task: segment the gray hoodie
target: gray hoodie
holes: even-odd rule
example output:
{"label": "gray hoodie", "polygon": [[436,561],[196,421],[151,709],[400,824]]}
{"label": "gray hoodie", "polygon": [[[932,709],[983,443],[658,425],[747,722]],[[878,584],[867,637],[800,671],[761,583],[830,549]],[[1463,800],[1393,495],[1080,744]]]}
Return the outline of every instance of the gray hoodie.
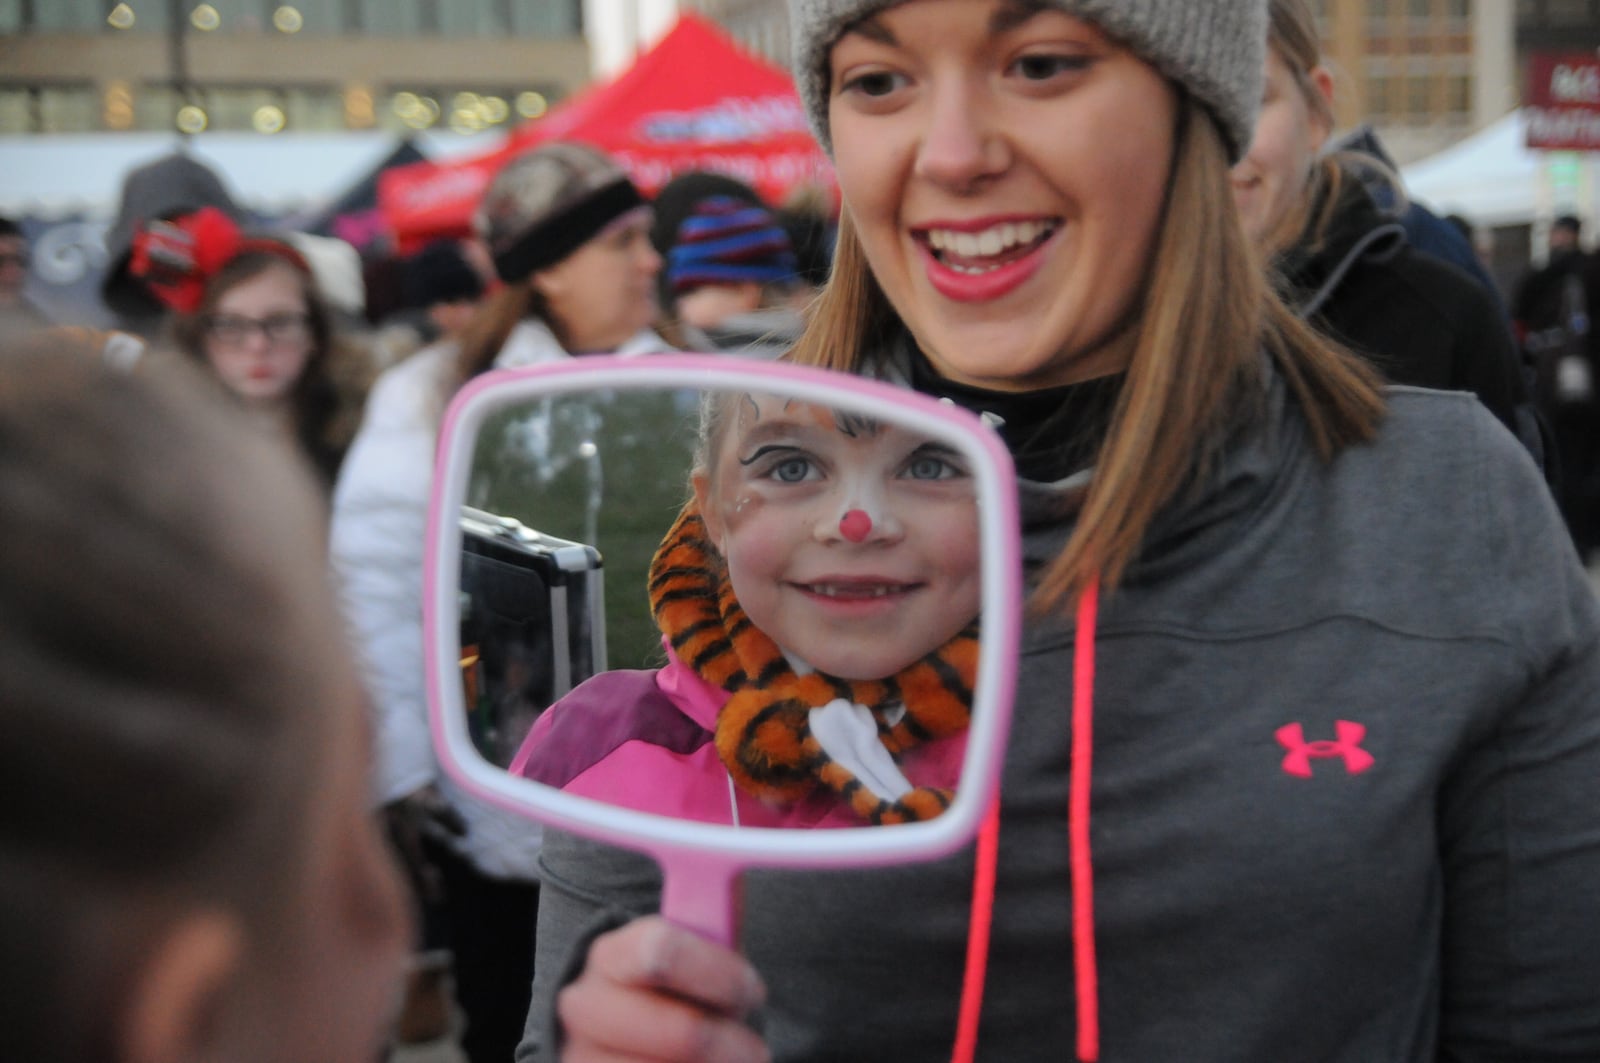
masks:
{"label": "gray hoodie", "polygon": [[[1002,1063],[1073,1060],[1080,996],[1093,1000],[1103,1061],[1214,1063],[1600,1060],[1600,608],[1529,455],[1470,395],[1395,388],[1381,435],[1325,465],[1313,453],[1297,410],[1274,378],[1260,425],[1234,441],[1204,493],[1161,514],[1125,584],[1102,603],[1095,638],[1091,843],[1098,994],[1074,986],[1067,814],[1074,628],[1071,616],[1034,622],[1026,633],[1003,794],[997,885],[977,1059]],[[771,1001],[758,1020],[778,1060],[940,1061],[951,1058],[975,874],[971,849],[935,863],[863,872],[749,873],[743,895],[743,948],[768,982]],[[548,1037],[551,995],[596,929],[654,905],[653,872],[636,857],[553,832],[546,835],[534,1003],[523,1061]],[[1030,564],[1050,558],[1069,529],[1044,522],[1025,536]]]}

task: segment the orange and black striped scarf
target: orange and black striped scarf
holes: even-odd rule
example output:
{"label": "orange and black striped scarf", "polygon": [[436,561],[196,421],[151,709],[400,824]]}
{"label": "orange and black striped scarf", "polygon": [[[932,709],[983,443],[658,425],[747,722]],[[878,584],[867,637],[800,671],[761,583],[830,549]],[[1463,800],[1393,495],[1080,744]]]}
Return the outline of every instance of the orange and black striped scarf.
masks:
{"label": "orange and black striped scarf", "polygon": [[978,652],[976,623],[896,675],[882,680],[844,680],[817,673],[797,675],[775,642],[752,624],[734,596],[723,559],[708,539],[696,505],[691,501],[683,510],[652,559],[648,589],[655,620],[681,662],[731,696],[718,715],[714,744],[736,785],[766,801],[787,805],[803,799],[822,784],[840,795],[861,818],[876,825],[930,819],[947,808],[952,794],[948,790],[918,787],[897,800],[887,800],[863,785],[848,768],[831,759],[810,731],[809,712],[841,697],[869,708],[877,723],[880,739],[893,757],[923,741],[959,733],[968,726]]}

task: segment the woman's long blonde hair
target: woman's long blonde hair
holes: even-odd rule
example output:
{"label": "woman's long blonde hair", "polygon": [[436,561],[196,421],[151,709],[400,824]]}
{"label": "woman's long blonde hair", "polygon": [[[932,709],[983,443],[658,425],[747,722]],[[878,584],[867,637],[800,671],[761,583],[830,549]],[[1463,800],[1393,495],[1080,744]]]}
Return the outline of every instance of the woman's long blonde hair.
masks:
{"label": "woman's long blonde hair", "polygon": [[458,383],[463,384],[491,367],[516,325],[526,318],[532,317],[544,322],[564,347],[568,346],[568,336],[530,279],[525,278],[519,281],[505,283],[489,295],[480,305],[463,333],[456,362]]}
{"label": "woman's long blonde hair", "polygon": [[[1141,307],[1136,309],[1127,379],[1096,461],[1096,471],[1076,524],[1062,550],[1043,574],[1033,602],[1041,611],[1070,603],[1093,579],[1114,588],[1134,558],[1156,513],[1209,467],[1233,425],[1254,416],[1263,392],[1257,357],[1265,347],[1303,410],[1310,439],[1320,455],[1329,460],[1344,446],[1372,437],[1383,408],[1376,376],[1364,363],[1327,345],[1278,300],[1239,222],[1228,180],[1229,162],[1220,134],[1201,104],[1183,99],[1166,205],[1153,250]],[[902,327],[874,278],[847,210],[841,220],[833,275],[817,301],[806,330],[789,358],[795,362],[857,372],[877,357]]]}

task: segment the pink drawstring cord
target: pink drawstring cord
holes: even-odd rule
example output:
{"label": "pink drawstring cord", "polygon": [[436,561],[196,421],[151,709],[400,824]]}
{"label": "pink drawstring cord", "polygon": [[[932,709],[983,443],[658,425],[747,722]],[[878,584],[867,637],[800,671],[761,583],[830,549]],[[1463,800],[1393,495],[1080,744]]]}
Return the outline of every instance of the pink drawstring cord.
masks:
{"label": "pink drawstring cord", "polygon": [[1078,605],[1073,677],[1072,737],[1070,763],[1069,832],[1075,986],[1077,1007],[1077,1055],[1080,1063],[1096,1063],[1099,1057],[1098,981],[1093,904],[1093,878],[1090,839],[1090,799],[1091,791],[1093,694],[1099,586],[1097,579],[1086,586]]}
{"label": "pink drawstring cord", "polygon": [[999,834],[1000,799],[997,785],[979,832],[966,959],[955,1046],[952,1055],[952,1063],[972,1063],[975,1056],[980,1015],[982,1006],[994,900]]}
{"label": "pink drawstring cord", "polygon": [[[1080,1063],[1097,1063],[1099,1056],[1098,980],[1093,912],[1093,880],[1089,833],[1094,669],[1099,587],[1097,579],[1088,585],[1079,601],[1073,671],[1072,744],[1070,756],[1069,827],[1069,853],[1072,893],[1072,923],[1077,1014],[1077,1058]],[[998,859],[1000,804],[998,785],[978,835],[967,953],[952,1063],[973,1063],[986,978]]]}

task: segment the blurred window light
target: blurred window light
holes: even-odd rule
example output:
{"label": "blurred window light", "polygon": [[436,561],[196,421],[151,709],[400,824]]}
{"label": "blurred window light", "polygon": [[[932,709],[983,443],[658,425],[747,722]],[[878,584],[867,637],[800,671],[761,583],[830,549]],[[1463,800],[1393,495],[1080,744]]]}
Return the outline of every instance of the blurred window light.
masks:
{"label": "blurred window light", "polygon": [[346,88],[343,95],[344,119],[345,127],[353,129],[373,128],[377,123],[375,104],[372,91],[365,86],[355,85]]}
{"label": "blurred window light", "polygon": [[277,30],[285,34],[292,34],[297,33],[305,26],[305,20],[299,9],[293,6],[285,5],[279,7],[273,12],[272,21]]}
{"label": "blurred window light", "polygon": [[124,30],[133,28],[136,23],[136,15],[132,8],[126,3],[118,3],[108,15],[106,21],[113,29]]}
{"label": "blurred window light", "polygon": [[204,131],[209,126],[209,118],[206,111],[202,107],[191,104],[182,107],[178,110],[175,121],[176,128],[181,132],[188,134],[197,134]]}
{"label": "blurred window light", "polygon": [[397,95],[390,107],[403,127],[415,130],[427,129],[437,123],[441,115],[441,109],[437,101],[428,96],[408,92],[404,92]]}
{"label": "blurred window light", "polygon": [[274,134],[282,131],[287,123],[286,116],[283,110],[275,105],[265,105],[256,109],[252,118],[252,126],[256,132],[264,134]]}
{"label": "blurred window light", "polygon": [[548,101],[544,94],[530,90],[519,93],[516,99],[516,109],[519,115],[524,118],[533,119],[541,117],[548,110]]}
{"label": "blurred window light", "polygon": [[222,22],[220,14],[214,6],[208,3],[202,3],[194,8],[190,15],[190,23],[194,28],[203,32],[209,32],[217,30],[221,26]]}
{"label": "blurred window light", "polygon": [[103,98],[102,115],[103,123],[107,129],[119,131],[134,129],[136,118],[132,87],[127,81],[113,81],[107,85]]}
{"label": "blurred window light", "polygon": [[458,109],[452,112],[449,124],[452,131],[461,134],[471,134],[483,131],[485,123],[481,115],[475,110]]}
{"label": "blurred window light", "polygon": [[408,119],[419,113],[422,109],[421,98],[415,93],[408,91],[402,91],[394,95],[391,101],[391,108],[396,116],[402,119]]}

